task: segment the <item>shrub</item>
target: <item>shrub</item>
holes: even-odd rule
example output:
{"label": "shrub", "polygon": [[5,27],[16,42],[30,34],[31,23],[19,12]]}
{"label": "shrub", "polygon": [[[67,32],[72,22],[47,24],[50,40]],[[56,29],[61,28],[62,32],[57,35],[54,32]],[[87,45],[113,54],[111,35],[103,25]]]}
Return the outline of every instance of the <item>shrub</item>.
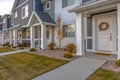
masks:
{"label": "shrub", "polygon": [[24,47],[22,46],[24,45],[20,44],[16,47]]}
{"label": "shrub", "polygon": [[9,44],[7,47],[11,47]]}
{"label": "shrub", "polygon": [[74,51],[76,47],[75,44],[71,43],[67,45],[66,48],[68,52],[73,53],[73,51]]}
{"label": "shrub", "polygon": [[9,46],[9,43],[5,43],[5,44],[2,45],[4,46]]}
{"label": "shrub", "polygon": [[20,49],[24,49],[24,47],[20,47]]}
{"label": "shrub", "polygon": [[30,51],[31,52],[35,52],[37,50],[35,48],[31,48]]}
{"label": "shrub", "polygon": [[48,46],[49,49],[52,50],[53,50],[56,45],[54,42],[51,42]]}
{"label": "shrub", "polygon": [[120,67],[120,60],[118,60],[115,62],[118,67]]}
{"label": "shrub", "polygon": [[11,47],[14,48],[16,48],[16,46]]}
{"label": "shrub", "polygon": [[66,52],[65,54],[64,52],[64,57],[67,58],[73,58],[73,55],[70,53]]}

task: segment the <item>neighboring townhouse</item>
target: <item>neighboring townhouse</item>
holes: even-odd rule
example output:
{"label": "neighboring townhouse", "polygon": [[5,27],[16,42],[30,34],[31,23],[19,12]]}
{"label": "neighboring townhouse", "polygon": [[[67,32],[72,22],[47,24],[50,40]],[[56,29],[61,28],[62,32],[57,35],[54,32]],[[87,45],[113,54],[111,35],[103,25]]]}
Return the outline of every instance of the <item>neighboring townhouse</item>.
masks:
{"label": "neighboring townhouse", "polygon": [[[43,10],[43,3],[42,5],[41,0],[16,0],[13,7],[12,12],[14,16],[13,23],[14,21],[13,25],[14,25],[11,30],[13,37],[13,43],[10,44],[13,44],[15,46],[22,44],[22,45],[29,46],[32,48],[36,48],[47,49],[47,45],[51,42],[53,42],[54,38],[53,40],[54,34],[54,28],[56,24],[54,20],[51,18],[54,18]],[[49,33],[47,36],[46,33]]]}
{"label": "neighboring townhouse", "polygon": [[81,0],[81,4],[75,8],[71,9],[70,12],[76,12],[77,17],[76,18],[76,33],[77,55],[84,55],[87,51],[90,55],[91,52],[98,53],[96,52],[101,53],[113,54],[117,55],[118,59],[120,59],[120,0]]}
{"label": "neighboring townhouse", "polygon": [[[76,36],[75,30],[76,32],[76,13],[72,12],[70,14],[69,10],[79,5],[80,1],[81,0],[54,0],[55,4],[54,2],[55,6],[54,5],[55,9],[55,22],[59,16],[61,19],[61,25],[64,36],[64,39],[62,45],[64,48],[67,44],[72,43],[76,44],[76,38],[75,34]],[[59,43],[57,41],[59,40],[56,39],[54,40],[57,42],[55,43]],[[55,37],[56,38],[57,36],[56,34]]]}
{"label": "neighboring townhouse", "polygon": [[0,14],[0,39],[1,37],[0,41],[0,45],[3,45],[1,44],[2,42],[2,16]]}
{"label": "neighboring townhouse", "polygon": [[[80,1],[79,3],[80,0],[42,0],[42,1],[44,5],[44,11],[51,15],[55,22],[56,22],[59,16],[61,19],[61,27],[64,37],[63,41],[62,42],[62,47],[65,47],[67,44],[72,43],[76,44],[75,32],[76,28],[76,14],[73,12],[70,13],[69,10],[79,5]],[[59,44],[57,37],[58,36],[57,33],[57,27],[55,27],[54,39],[57,46],[58,46],[58,42]],[[49,5],[50,5],[48,9],[47,6]]]}
{"label": "neighboring townhouse", "polygon": [[0,31],[1,29],[0,34],[1,39],[0,44],[2,45],[6,43],[9,43],[10,41],[10,36],[9,32],[10,34],[9,29],[10,28],[12,27],[11,18],[12,15],[10,14],[6,14],[2,16],[1,17],[0,24],[1,22],[0,28],[1,26]]}
{"label": "neighboring townhouse", "polygon": [[13,22],[13,26],[11,30],[10,31],[13,36],[13,41],[11,42],[9,42],[15,46],[22,44],[27,45],[25,46],[29,46],[32,48],[36,47],[37,48],[45,49],[49,48],[47,47],[50,42],[55,42],[57,45],[58,46],[57,32],[56,21],[58,18],[59,16],[61,19],[61,27],[63,30],[64,36],[65,36],[64,38],[62,47],[65,47],[67,44],[72,43],[76,44],[75,34],[76,24],[75,26],[76,20],[76,15],[74,12],[70,13],[67,11],[79,5],[79,0],[16,0],[13,7],[12,12],[13,16],[14,14]]}

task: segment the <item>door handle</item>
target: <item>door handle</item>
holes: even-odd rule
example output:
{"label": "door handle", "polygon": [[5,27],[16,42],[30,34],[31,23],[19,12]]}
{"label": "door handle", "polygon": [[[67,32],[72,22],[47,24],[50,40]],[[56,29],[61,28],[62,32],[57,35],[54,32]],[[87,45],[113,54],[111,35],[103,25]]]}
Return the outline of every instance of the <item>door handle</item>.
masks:
{"label": "door handle", "polygon": [[112,33],[110,33],[110,41],[112,41]]}

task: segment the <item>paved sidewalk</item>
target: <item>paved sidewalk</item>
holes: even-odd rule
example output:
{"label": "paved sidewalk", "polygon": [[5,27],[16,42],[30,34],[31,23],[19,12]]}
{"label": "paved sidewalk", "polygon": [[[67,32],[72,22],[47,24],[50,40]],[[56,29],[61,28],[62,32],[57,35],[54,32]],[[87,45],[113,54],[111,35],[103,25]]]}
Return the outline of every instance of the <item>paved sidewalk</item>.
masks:
{"label": "paved sidewalk", "polygon": [[87,78],[99,68],[106,62],[106,60],[96,59],[84,57],[82,57],[65,65],[61,67],[49,72],[35,78],[32,80],[86,80],[86,78]]}
{"label": "paved sidewalk", "polygon": [[15,54],[16,53],[29,51],[29,49],[22,49],[24,50],[20,50],[8,52],[0,53],[0,57],[1,56],[12,54]]}

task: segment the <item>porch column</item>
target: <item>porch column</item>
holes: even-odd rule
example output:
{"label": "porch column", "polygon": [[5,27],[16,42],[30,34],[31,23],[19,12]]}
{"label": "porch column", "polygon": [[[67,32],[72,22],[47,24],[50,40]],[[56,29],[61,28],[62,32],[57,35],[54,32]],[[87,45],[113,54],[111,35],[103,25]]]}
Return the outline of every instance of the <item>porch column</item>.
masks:
{"label": "porch column", "polygon": [[41,24],[41,49],[46,49],[46,25],[45,24]]}
{"label": "porch column", "polygon": [[12,41],[12,36],[13,38],[12,32],[10,29],[10,45],[13,44]]}
{"label": "porch column", "polygon": [[117,21],[118,25],[118,32],[117,30],[118,34],[118,49],[117,58],[120,59],[120,2],[117,6],[117,19],[118,23]]}
{"label": "porch column", "polygon": [[4,32],[1,33],[2,41],[2,46],[4,43]]}
{"label": "porch column", "polygon": [[83,46],[83,39],[84,41],[83,35],[83,31],[82,33],[83,29],[82,31],[83,25],[82,27],[83,22],[82,19],[83,21],[82,14],[83,13],[77,13],[76,22],[76,41],[77,53],[75,54],[82,56],[84,54],[83,51],[84,47]]}
{"label": "porch column", "polygon": [[39,25],[38,30],[38,45],[39,49],[41,46],[40,42],[41,40],[40,35],[41,37],[40,33],[41,35],[41,30]]}
{"label": "porch column", "polygon": [[17,30],[13,30],[14,40],[14,44],[12,45],[17,46],[17,37],[18,33],[17,35]]}
{"label": "porch column", "polygon": [[31,48],[35,48],[35,31],[34,27],[30,27],[30,46]]}

